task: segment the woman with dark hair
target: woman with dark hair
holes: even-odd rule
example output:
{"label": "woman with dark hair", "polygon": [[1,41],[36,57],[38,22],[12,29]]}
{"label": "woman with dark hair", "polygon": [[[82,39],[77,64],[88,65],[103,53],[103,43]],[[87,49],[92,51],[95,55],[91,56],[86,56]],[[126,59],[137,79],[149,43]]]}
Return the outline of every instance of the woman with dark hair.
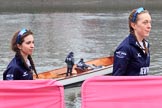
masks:
{"label": "woman with dark hair", "polygon": [[36,75],[38,79],[37,71],[36,71],[34,63],[31,56],[33,52],[34,48],[34,39],[33,34],[30,30],[24,29],[21,30],[15,33],[12,39],[11,43],[11,47],[14,52],[15,52],[15,56],[11,61],[7,67],[7,68],[3,74],[3,80],[33,80],[33,71]]}
{"label": "woman with dark hair", "polygon": [[149,42],[145,39],[148,37],[151,30],[151,17],[148,11],[146,10],[142,7],[141,7],[137,9],[135,9],[130,13],[129,18],[129,26],[130,32],[129,36],[125,38],[121,44],[119,45],[114,53],[114,58],[113,71],[112,75],[117,76],[134,76],[147,75],[149,70],[150,62],[150,61]]}

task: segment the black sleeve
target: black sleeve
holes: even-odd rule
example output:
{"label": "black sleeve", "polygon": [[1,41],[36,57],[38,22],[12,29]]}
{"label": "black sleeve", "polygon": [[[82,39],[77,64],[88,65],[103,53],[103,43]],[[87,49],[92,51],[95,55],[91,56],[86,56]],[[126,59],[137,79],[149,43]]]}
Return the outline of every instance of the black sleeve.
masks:
{"label": "black sleeve", "polygon": [[7,68],[5,72],[3,74],[3,80],[19,80],[21,76],[21,75],[20,71],[16,68],[10,67],[11,68]]}

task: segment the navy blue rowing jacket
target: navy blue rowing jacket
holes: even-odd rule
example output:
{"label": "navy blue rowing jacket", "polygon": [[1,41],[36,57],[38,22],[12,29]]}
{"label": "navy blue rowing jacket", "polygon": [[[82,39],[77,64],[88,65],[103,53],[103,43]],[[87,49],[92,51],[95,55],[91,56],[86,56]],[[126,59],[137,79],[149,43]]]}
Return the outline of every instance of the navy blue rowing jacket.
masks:
{"label": "navy blue rowing jacket", "polygon": [[66,57],[65,61],[67,65],[68,68],[73,68],[74,62],[74,60],[73,53],[68,53],[70,54]]}
{"label": "navy blue rowing jacket", "polygon": [[33,80],[33,74],[31,73],[29,68],[26,68],[22,61],[18,55],[15,55],[15,56],[9,64],[6,70],[3,74],[3,80]]}
{"label": "navy blue rowing jacket", "polygon": [[[129,36],[125,38],[121,44],[119,45],[114,53],[114,58],[113,71],[112,75],[117,76],[134,76],[147,75],[148,71],[149,71],[150,61],[150,54],[145,54],[142,49],[141,49],[137,43],[136,39],[134,38],[136,37],[131,34]],[[148,44],[148,48],[149,46],[149,45],[147,41],[144,41]]]}

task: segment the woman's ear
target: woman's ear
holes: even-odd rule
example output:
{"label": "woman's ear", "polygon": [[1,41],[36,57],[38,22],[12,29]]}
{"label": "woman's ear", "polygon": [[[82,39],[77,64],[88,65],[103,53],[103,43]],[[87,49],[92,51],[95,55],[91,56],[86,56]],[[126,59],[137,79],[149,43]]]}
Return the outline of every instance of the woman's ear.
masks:
{"label": "woman's ear", "polygon": [[131,21],[131,26],[135,31],[135,26],[136,24],[132,22]]}
{"label": "woman's ear", "polygon": [[21,45],[19,44],[17,44],[17,46],[21,51]]}

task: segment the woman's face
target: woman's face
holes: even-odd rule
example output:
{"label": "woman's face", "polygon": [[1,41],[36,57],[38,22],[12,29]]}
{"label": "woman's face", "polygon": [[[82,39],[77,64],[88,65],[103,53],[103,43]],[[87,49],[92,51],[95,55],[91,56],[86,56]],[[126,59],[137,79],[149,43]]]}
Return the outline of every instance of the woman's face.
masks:
{"label": "woman's face", "polygon": [[19,48],[22,55],[25,56],[32,55],[34,48],[34,39],[33,35],[29,35],[25,37],[24,40],[21,45],[18,45],[18,49]]}
{"label": "woman's face", "polygon": [[139,14],[137,18],[137,22],[133,24],[134,31],[136,36],[143,38],[148,37],[151,30],[151,15],[150,17],[149,13],[142,13],[140,14]]}

